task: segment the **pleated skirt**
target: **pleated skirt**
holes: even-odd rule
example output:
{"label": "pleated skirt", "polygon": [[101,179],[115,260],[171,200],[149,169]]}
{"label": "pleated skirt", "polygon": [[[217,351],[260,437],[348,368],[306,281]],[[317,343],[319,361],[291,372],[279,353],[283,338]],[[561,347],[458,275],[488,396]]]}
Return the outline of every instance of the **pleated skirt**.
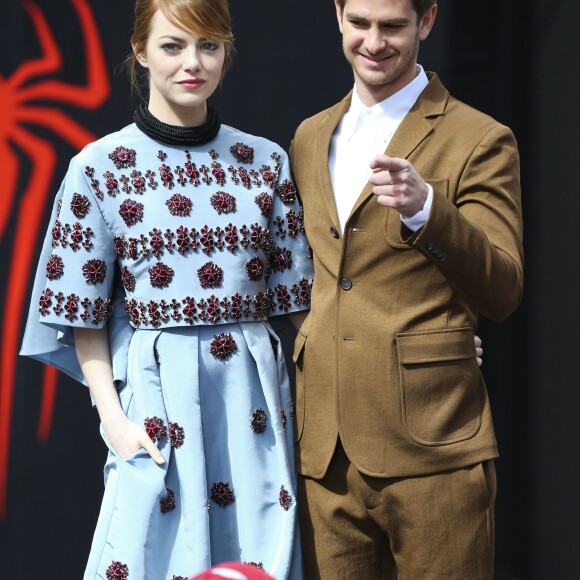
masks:
{"label": "pleated skirt", "polygon": [[262,567],[277,579],[302,579],[300,556],[293,449],[291,392],[281,345],[268,323],[252,322],[216,326],[135,331],[129,350],[127,383],[120,393],[121,404],[131,421],[144,426],[165,457],[165,465],[157,465],[143,449],[124,460],[115,453],[100,430],[110,451],[104,470],[105,492],[84,579],[175,580],[186,578],[222,561],[243,561]]}

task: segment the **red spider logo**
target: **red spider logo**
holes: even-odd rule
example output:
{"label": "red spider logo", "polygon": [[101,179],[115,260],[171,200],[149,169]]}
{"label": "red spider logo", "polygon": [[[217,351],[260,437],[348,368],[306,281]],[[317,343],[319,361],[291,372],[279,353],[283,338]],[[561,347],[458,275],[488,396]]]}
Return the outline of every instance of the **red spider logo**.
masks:
{"label": "red spider logo", "polygon": [[[70,0],[79,20],[84,41],[87,77],[86,84],[78,86],[48,79],[33,82],[35,78],[57,73],[62,67],[62,55],[42,12],[33,1],[25,1],[24,6],[32,21],[41,49],[41,57],[22,63],[9,78],[0,77],[0,165],[2,169],[2,192],[0,196],[0,243],[4,237],[8,220],[14,215],[14,241],[7,279],[0,356],[0,519],[4,517],[15,369],[31,269],[43,218],[49,200],[57,157],[54,145],[42,139],[23,126],[37,125],[49,130],[78,150],[97,138],[58,108],[58,104],[67,104],[89,110],[97,109],[109,96],[110,88],[104,55],[96,23],[87,0]],[[52,416],[57,377],[57,370],[45,366],[44,371],[41,413],[38,429],[38,439],[45,442],[49,433]],[[30,176],[20,196],[16,199],[20,168],[19,158],[16,150],[30,158]],[[38,101],[53,102],[55,106],[37,105]]]}

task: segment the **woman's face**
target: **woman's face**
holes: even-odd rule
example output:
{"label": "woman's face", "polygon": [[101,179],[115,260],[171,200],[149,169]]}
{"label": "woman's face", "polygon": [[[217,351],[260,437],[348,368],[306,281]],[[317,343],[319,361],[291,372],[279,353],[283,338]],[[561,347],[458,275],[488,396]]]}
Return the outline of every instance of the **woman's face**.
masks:
{"label": "woman's face", "polygon": [[161,121],[169,124],[188,126],[199,125],[205,121],[207,112],[206,101],[213,94],[219,83],[224,62],[225,52],[223,43],[212,41],[185,31],[168,20],[159,9],[154,15],[151,22],[151,32],[144,51],[136,54],[139,63],[149,71],[149,82],[150,86],[149,107],[150,112]]}

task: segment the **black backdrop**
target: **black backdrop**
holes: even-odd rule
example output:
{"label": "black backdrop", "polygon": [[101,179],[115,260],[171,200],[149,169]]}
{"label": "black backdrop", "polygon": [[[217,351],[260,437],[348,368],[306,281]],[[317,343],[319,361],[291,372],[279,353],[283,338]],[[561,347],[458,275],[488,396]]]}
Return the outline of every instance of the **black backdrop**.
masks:
{"label": "black backdrop", "polygon": [[[438,72],[453,94],[512,126],[521,148],[526,241],[526,286],[524,300],[516,314],[500,325],[482,321],[479,330],[485,345],[484,373],[490,390],[501,454],[497,464],[500,489],[496,509],[498,579],[580,579],[578,518],[580,514],[578,443],[580,434],[576,328],[579,318],[577,217],[580,213],[575,139],[580,128],[574,105],[579,93],[576,57],[579,46],[576,24],[580,19],[580,4],[574,0],[492,1],[441,0],[436,28],[421,50],[420,63]],[[41,575],[49,579],[76,580],[81,577],[99,507],[105,449],[98,436],[98,420],[84,388],[59,376],[53,414],[43,401],[42,368],[35,362],[19,359],[13,382],[2,379],[0,394],[0,577],[15,580]],[[343,58],[331,0],[232,0],[237,51],[234,67],[214,100],[225,123],[266,136],[287,147],[298,121],[337,101],[353,83]],[[16,117],[8,81],[25,61],[40,56],[37,34],[19,0],[2,0],[0,7],[0,205],[8,217],[0,245],[0,327],[5,327],[17,304],[8,289],[17,275],[23,236],[38,249],[38,238],[46,227],[46,213],[40,230],[18,229],[18,217],[25,215],[23,196],[39,162],[38,148],[23,150],[13,128],[18,123],[58,153],[50,190],[55,191],[76,148],[59,129],[25,116]],[[127,52],[132,9],[132,0],[36,0],[63,54],[63,64],[54,72],[30,75],[26,87],[54,81],[82,85],[95,62],[85,63],[83,37],[74,7],[87,2],[99,27],[112,91],[100,108],[80,107],[52,93],[27,107],[45,106],[62,112],[97,137],[130,122],[134,102],[124,74],[115,70]],[[7,367],[9,334],[2,337],[3,365]],[[11,172],[15,158],[19,163],[15,181]],[[42,415],[44,429],[39,439],[38,424]]]}

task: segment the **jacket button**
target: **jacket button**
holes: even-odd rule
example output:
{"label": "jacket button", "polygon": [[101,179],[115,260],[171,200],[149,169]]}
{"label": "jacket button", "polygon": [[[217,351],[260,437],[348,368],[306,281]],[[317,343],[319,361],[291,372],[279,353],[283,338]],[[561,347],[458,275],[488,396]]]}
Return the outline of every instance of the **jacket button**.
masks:
{"label": "jacket button", "polygon": [[341,288],[346,291],[350,290],[352,288],[353,284],[351,280],[347,278],[345,278],[341,280]]}
{"label": "jacket button", "polygon": [[339,233],[337,229],[333,226],[330,227],[330,232],[331,234],[335,239],[339,239]]}

